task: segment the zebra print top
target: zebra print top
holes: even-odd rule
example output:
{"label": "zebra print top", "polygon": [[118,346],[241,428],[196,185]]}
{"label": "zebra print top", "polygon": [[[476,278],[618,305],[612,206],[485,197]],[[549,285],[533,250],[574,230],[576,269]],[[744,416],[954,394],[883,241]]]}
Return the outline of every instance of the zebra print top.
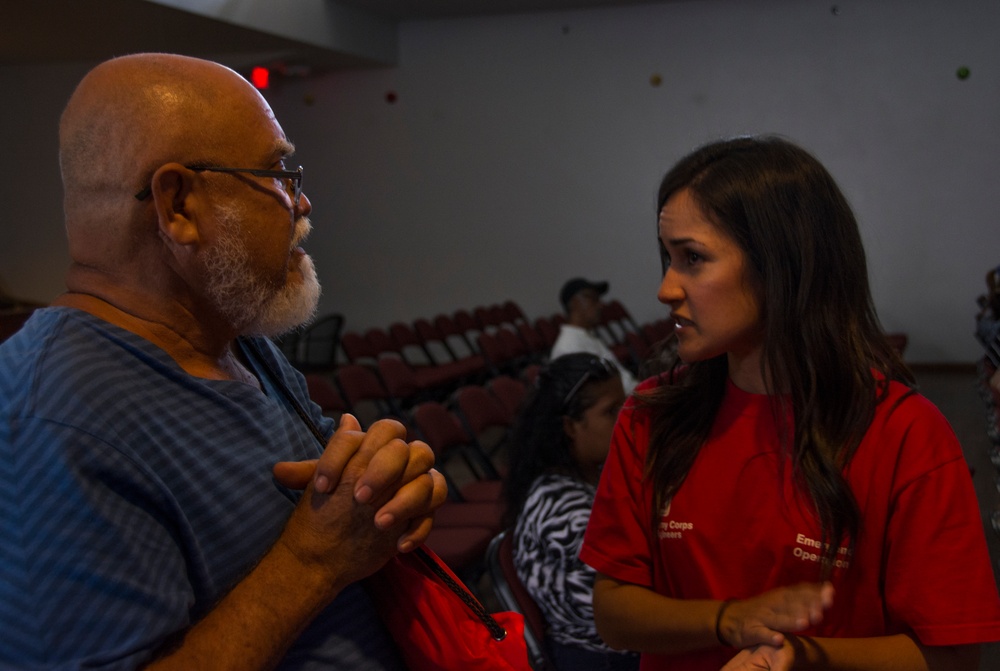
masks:
{"label": "zebra print top", "polygon": [[522,510],[515,525],[513,545],[514,562],[517,574],[540,608],[549,627],[547,634],[553,641],[599,652],[613,652],[598,636],[594,621],[592,599],[595,570],[582,562],[578,557],[596,491],[594,486],[564,475],[548,473],[540,476],[533,482]]}

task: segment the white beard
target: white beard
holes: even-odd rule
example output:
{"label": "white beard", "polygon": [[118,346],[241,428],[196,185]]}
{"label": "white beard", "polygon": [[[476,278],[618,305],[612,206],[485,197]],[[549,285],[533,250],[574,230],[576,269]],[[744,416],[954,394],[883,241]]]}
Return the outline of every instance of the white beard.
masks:
{"label": "white beard", "polygon": [[[217,206],[220,235],[212,255],[205,263],[206,279],[205,292],[216,308],[242,335],[276,336],[291,330],[311,319],[315,314],[321,290],[312,260],[308,255],[300,256],[298,269],[302,277],[302,282],[287,280],[281,287],[275,287],[267,280],[254,273],[241,228],[241,217],[238,208],[227,206]],[[296,223],[296,233],[292,248],[303,241],[311,230],[311,223],[303,216]]]}

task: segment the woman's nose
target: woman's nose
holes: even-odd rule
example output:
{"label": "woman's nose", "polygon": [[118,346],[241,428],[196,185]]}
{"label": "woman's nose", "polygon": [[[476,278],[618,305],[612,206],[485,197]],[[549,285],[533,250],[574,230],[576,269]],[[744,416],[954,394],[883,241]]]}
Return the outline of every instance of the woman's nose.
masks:
{"label": "woman's nose", "polygon": [[683,299],[683,291],[679,281],[678,273],[668,266],[658,290],[657,297],[660,302],[667,305],[674,305]]}

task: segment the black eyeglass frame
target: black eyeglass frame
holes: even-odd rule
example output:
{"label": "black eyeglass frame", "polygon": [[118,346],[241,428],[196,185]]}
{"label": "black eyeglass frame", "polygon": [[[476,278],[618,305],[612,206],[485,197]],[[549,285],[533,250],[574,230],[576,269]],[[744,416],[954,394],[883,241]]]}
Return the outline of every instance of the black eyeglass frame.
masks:
{"label": "black eyeglass frame", "polygon": [[[588,367],[581,377],[573,386],[566,395],[561,405],[563,413],[567,411],[571,402],[585,385],[589,381],[594,378],[600,373],[610,376],[618,372],[617,368],[614,363],[602,357],[596,356],[588,363]],[[605,376],[597,379],[607,379]]]}
{"label": "black eyeglass frame", "polygon": [[[188,169],[197,172],[214,172],[234,174],[244,173],[259,177],[291,179],[293,186],[293,207],[298,208],[302,191],[303,168],[299,165],[296,170],[278,170],[247,168],[217,167],[210,166],[183,166]],[[134,195],[135,199],[142,201],[147,199],[151,194],[151,184]]]}

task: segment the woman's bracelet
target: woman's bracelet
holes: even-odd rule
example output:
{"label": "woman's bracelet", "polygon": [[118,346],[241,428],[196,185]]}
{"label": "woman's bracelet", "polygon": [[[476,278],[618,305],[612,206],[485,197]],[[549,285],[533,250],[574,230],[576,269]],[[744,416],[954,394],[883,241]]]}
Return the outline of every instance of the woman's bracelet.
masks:
{"label": "woman's bracelet", "polygon": [[733,598],[722,601],[717,612],[715,626],[715,633],[718,640],[723,646],[729,647],[730,645],[724,638],[721,631],[721,624],[723,615],[727,608],[734,602]]}

